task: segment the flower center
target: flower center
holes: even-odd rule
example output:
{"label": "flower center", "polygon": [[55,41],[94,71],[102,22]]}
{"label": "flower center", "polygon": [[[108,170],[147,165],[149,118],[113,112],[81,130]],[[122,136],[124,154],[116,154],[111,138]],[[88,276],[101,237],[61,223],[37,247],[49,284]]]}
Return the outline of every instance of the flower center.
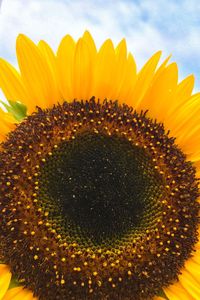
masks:
{"label": "flower center", "polygon": [[153,222],[159,210],[158,200],[161,198],[162,193],[161,184],[163,185],[161,177],[155,169],[149,156],[143,148],[134,145],[125,138],[94,133],[85,132],[75,138],[77,139],[63,143],[52,154],[48,159],[42,168],[39,180],[39,197],[44,204],[44,199],[48,199],[54,205],[60,208],[57,215],[62,215],[66,228],[72,226],[74,233],[78,231],[87,238],[95,243],[101,243],[106,241],[110,243],[112,239],[118,238],[131,231],[148,227],[149,223]]}
{"label": "flower center", "polygon": [[44,110],[40,109],[20,123],[1,146],[0,155],[0,200],[1,222],[0,226],[1,256],[5,263],[9,264],[15,277],[38,296],[40,300],[89,299],[131,299],[133,295],[136,300],[153,298],[164,287],[174,282],[185,262],[190,256],[197,239],[198,215],[198,187],[195,169],[165,130],[163,125],[149,118],[146,113],[133,111],[130,107],[106,100],[102,103],[93,98],[88,101],[74,101],[70,103],[65,102],[50,109]]}

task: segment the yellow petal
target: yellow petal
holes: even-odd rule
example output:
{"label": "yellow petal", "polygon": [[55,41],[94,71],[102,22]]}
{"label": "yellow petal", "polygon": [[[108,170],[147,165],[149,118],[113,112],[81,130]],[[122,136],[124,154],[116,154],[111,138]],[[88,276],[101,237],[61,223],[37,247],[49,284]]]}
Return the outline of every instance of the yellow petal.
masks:
{"label": "yellow petal", "polygon": [[198,282],[200,285],[200,265],[192,259],[188,259],[190,260],[186,261],[185,266],[186,269]]}
{"label": "yellow petal", "polygon": [[1,108],[0,111],[0,142],[2,142],[5,138],[7,134],[8,133],[15,128],[15,124],[16,122],[12,116],[8,113],[4,112]]}
{"label": "yellow petal", "polygon": [[19,66],[21,71],[22,79],[34,102],[35,102],[35,105],[39,105],[41,107],[51,107],[55,103],[59,101],[57,88],[54,81],[49,65],[43,56],[38,48],[30,39],[23,35],[19,35],[17,41],[16,47]]}
{"label": "yellow petal", "polygon": [[115,50],[116,61],[116,65],[115,69],[116,71],[113,77],[113,79],[111,83],[112,87],[112,91],[110,94],[110,98],[116,100],[114,99],[119,99],[119,92],[123,83],[125,75],[127,62],[127,49],[125,40],[123,39],[118,45]]}
{"label": "yellow petal", "polygon": [[150,116],[157,119],[161,122],[164,120],[166,112],[172,104],[174,100],[174,92],[177,86],[178,77],[178,73],[177,66],[174,62],[161,71],[160,74],[152,84],[152,85],[141,104],[141,108],[147,110],[148,108]]}
{"label": "yellow petal", "polygon": [[200,107],[199,105],[200,101],[200,93],[197,93],[188,99],[188,100],[185,104],[181,106],[181,109],[177,110],[168,118],[168,123],[172,125],[170,125],[174,135],[177,136],[181,133],[184,135],[184,131],[183,133],[182,130],[187,129],[191,124],[192,121],[193,123],[192,128],[194,124],[199,124],[198,111],[199,113]]}
{"label": "yellow petal", "polygon": [[83,39],[87,44],[90,50],[90,54],[92,58],[92,60],[95,59],[97,52],[96,46],[93,39],[91,35],[88,31],[85,31],[83,35]]}
{"label": "yellow petal", "polygon": [[158,63],[161,55],[161,51],[160,51],[156,53],[147,61],[147,62],[140,71],[138,75],[137,80],[135,85],[134,90],[132,97],[133,98],[137,100],[136,107],[138,109],[140,109],[142,100],[152,80]]}
{"label": "yellow petal", "polygon": [[55,81],[56,79],[56,59],[55,55],[50,47],[45,41],[41,40],[40,42],[39,40],[38,47],[45,59],[47,63],[48,63],[51,70],[52,76],[53,74]]}
{"label": "yellow petal", "polygon": [[111,95],[113,90],[112,83],[114,79],[115,74],[116,60],[115,51],[111,40],[106,40],[102,46],[101,47],[97,55],[96,60],[94,72],[94,87],[91,94],[102,100],[106,98],[110,98]]}
{"label": "yellow petal", "polygon": [[2,59],[0,59],[0,87],[2,90],[5,96],[8,100],[16,101],[20,101],[24,103],[28,108],[28,112],[32,112],[35,106],[35,102],[34,104],[30,101],[31,97],[29,97],[28,93],[25,87],[24,86],[20,76],[18,72],[7,62]]}
{"label": "yellow petal", "polygon": [[68,35],[66,35],[62,40],[59,46],[57,53],[57,59],[58,77],[62,98],[66,100],[73,99],[74,99],[74,97],[72,87],[72,71],[74,58],[75,44],[74,40]]}
{"label": "yellow petal", "polygon": [[126,103],[134,107],[135,107],[136,99],[132,96],[133,94],[135,83],[137,79],[136,68],[136,64],[132,54],[129,53],[128,56],[127,61],[125,65],[124,76],[121,81],[122,81],[121,84],[118,94],[116,97],[121,103]]}
{"label": "yellow petal", "polygon": [[191,261],[193,261],[199,265],[200,265],[200,250],[198,249],[197,248],[197,253],[196,251],[191,259],[193,260]]}
{"label": "yellow petal", "polygon": [[[157,69],[154,76],[152,82],[152,86],[154,83],[163,71],[167,66],[168,63],[171,57],[171,55],[169,55],[162,63]],[[150,87],[151,89],[151,86]]]}
{"label": "yellow petal", "polygon": [[11,276],[12,276],[10,270],[8,266],[4,264],[0,264],[0,300],[3,299],[4,296],[10,284]]}
{"label": "yellow petal", "polygon": [[81,38],[80,38],[77,43],[76,45],[74,57],[74,61],[72,77],[72,85],[74,98],[78,99],[82,99],[86,100],[90,98],[91,92],[91,87],[93,83],[93,62],[90,55],[90,50],[86,42]]}
{"label": "yellow petal", "polygon": [[[145,105],[149,106],[151,103],[150,99],[149,98],[149,94],[152,88],[157,80],[160,76],[160,75],[166,67],[167,64],[171,56],[168,56],[164,61],[159,67],[156,71],[153,77],[150,85],[148,86],[144,96],[142,100],[142,102],[140,106],[140,107],[145,109],[146,111],[146,109]],[[137,102],[137,98],[135,101]]]}
{"label": "yellow petal", "polygon": [[177,142],[181,147],[181,148],[186,155],[187,153],[187,157],[189,161],[195,162],[199,160],[200,158],[200,124],[197,125],[192,127],[188,126],[190,127],[190,133],[188,130],[185,132],[185,136],[181,135],[177,137]]}
{"label": "yellow petal", "polygon": [[168,119],[169,116],[178,109],[181,109],[182,106],[191,96],[194,85],[194,77],[195,76],[191,75],[189,76],[183,80],[178,84],[174,98],[175,99],[176,99],[170,106],[168,111],[166,115],[166,119]]}
{"label": "yellow petal", "polygon": [[189,272],[184,269],[183,268],[182,273],[179,277],[180,282],[184,288],[188,293],[189,294],[195,299],[200,299],[200,285],[196,280]]}
{"label": "yellow petal", "polygon": [[115,50],[117,56],[117,60],[119,63],[121,58],[126,58],[127,56],[127,51],[126,40],[124,39],[122,39],[117,46]]}
{"label": "yellow petal", "polygon": [[179,282],[177,282],[172,285],[166,288],[164,288],[164,291],[166,295],[169,299],[170,300],[195,300],[183,287]]}
{"label": "yellow petal", "polygon": [[8,291],[5,295],[3,299],[1,300],[37,300],[37,298],[32,295],[34,294],[30,291],[22,287],[15,287],[17,288],[13,288],[9,290]]}
{"label": "yellow petal", "polygon": [[186,154],[191,154],[191,151],[194,157],[189,157],[194,161],[195,156],[199,155],[200,137],[199,115],[200,113],[200,93],[194,95],[178,110],[168,118],[167,122],[167,128],[169,128],[171,132],[171,135],[176,137],[176,142]]}

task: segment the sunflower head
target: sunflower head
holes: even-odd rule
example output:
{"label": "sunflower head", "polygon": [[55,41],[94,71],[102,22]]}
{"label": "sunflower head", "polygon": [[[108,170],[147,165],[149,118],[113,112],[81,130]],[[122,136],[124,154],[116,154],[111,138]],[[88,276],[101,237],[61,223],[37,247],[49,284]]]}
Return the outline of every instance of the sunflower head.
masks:
{"label": "sunflower head", "polygon": [[[198,291],[191,291],[190,287],[196,279],[191,267],[199,268],[198,256],[199,200],[198,178],[199,172],[199,133],[198,116],[199,94],[191,96],[194,77],[190,76],[181,83],[177,83],[177,68],[174,63],[167,65],[168,58],[157,68],[160,52],[154,54],[138,74],[132,54],[127,54],[126,45],[124,40],[115,48],[109,39],[97,51],[91,36],[87,31],[76,44],[68,34],[61,42],[56,55],[43,40],[37,45],[21,34],[17,41],[17,54],[20,73],[4,60],[0,60],[0,85],[9,101],[6,105],[8,113],[2,112],[0,139],[0,184],[1,240],[0,251],[7,285],[4,291],[5,300],[17,295],[20,300],[26,294],[42,300],[69,299],[133,299],[157,299],[176,294],[177,289],[183,294],[196,298]],[[11,276],[8,266],[18,287],[7,290]]]}

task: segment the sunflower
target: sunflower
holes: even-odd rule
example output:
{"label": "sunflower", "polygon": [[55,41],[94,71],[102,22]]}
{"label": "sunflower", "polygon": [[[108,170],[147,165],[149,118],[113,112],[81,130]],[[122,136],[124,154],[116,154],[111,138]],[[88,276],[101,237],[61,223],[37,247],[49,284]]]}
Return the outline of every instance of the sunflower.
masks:
{"label": "sunflower", "polygon": [[36,45],[24,35],[19,35],[16,46],[19,72],[4,60],[0,59],[0,86],[8,101],[0,112],[0,212],[1,216],[0,227],[0,300],[37,299],[45,300],[66,299],[171,299],[200,299],[200,282],[199,201],[198,178],[200,174],[200,127],[199,123],[200,93],[192,94],[194,78],[190,76],[178,83],[177,64],[168,62],[169,57],[158,66],[161,52],[155,53],[138,73],[133,56],[127,52],[125,39],[121,41],[115,49],[111,40],[105,41],[98,51],[90,34],[86,32],[76,43],[69,34],[63,38],[56,54],[43,40]]}

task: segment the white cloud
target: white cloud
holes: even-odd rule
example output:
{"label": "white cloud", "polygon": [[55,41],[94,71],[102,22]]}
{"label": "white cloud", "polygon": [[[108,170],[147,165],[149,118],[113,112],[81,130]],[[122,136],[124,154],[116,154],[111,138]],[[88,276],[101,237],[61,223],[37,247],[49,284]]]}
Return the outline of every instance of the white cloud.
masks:
{"label": "white cloud", "polygon": [[99,46],[106,38],[111,37],[115,44],[125,37],[130,51],[134,54],[140,67],[150,55],[157,50],[162,49],[166,55],[173,53],[173,59],[178,61],[181,73],[181,77],[190,72],[199,73],[199,82],[197,82],[200,86],[200,40],[199,36],[200,28],[200,23],[199,19],[200,11],[200,5],[197,0],[189,1],[176,1],[171,0],[167,1],[162,0],[158,1],[148,0],[141,1],[121,0],[111,0],[106,2],[102,0],[88,0],[84,1],[78,0],[71,1],[67,0],[3,0],[0,15],[0,55],[15,63],[15,41],[18,33],[22,32],[28,35],[36,42],[42,39],[46,39],[55,50],[61,38],[68,32],[76,38],[83,34],[85,29],[89,29]]}

